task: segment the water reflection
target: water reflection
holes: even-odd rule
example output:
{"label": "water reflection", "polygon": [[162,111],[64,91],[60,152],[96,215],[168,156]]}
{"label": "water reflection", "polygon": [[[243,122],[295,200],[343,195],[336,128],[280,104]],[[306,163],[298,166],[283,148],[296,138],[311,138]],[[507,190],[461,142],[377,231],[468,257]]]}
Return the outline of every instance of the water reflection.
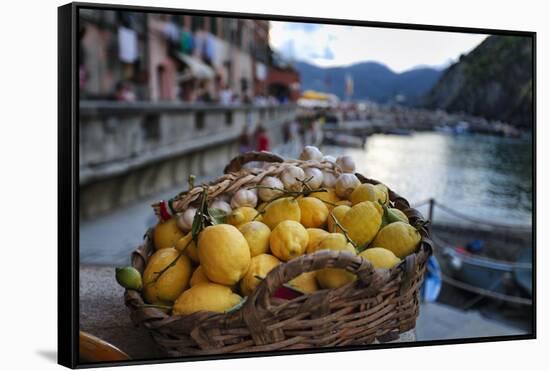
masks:
{"label": "water reflection", "polygon": [[[409,136],[376,135],[369,137],[365,150],[324,146],[323,151],[327,154],[338,155],[344,153],[352,155],[357,162],[357,170],[367,176],[380,180],[414,203],[432,197],[451,207],[477,217],[510,224],[531,224],[532,198],[532,144],[530,139],[512,139],[478,135],[455,136],[438,133],[419,133]],[[436,217],[444,219],[444,214]]]}

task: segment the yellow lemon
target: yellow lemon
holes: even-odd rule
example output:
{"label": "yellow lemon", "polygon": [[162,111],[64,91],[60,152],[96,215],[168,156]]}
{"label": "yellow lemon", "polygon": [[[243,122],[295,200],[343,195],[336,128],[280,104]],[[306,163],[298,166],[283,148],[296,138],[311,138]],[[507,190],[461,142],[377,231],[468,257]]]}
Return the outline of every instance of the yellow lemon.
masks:
{"label": "yellow lemon", "polygon": [[250,262],[250,251],[247,241],[237,228],[228,224],[219,224],[205,228],[199,235],[198,244],[199,259],[205,274],[210,281],[230,286],[238,282],[244,275],[248,269]]}
{"label": "yellow lemon", "polygon": [[[146,301],[152,304],[161,305],[170,305],[188,286],[192,270],[190,259],[183,255],[176,259],[180,253],[174,248],[164,248],[155,252],[150,258],[143,274],[143,291]],[[176,263],[159,276],[160,272],[171,264],[175,259]]]}
{"label": "yellow lemon", "polygon": [[373,246],[386,248],[394,253],[398,258],[403,259],[407,256],[415,251],[421,238],[420,234],[414,227],[407,223],[399,221],[387,225],[380,230],[376,236],[372,244]]}
{"label": "yellow lemon", "polygon": [[272,231],[280,222],[287,220],[291,220],[299,222],[301,218],[301,214],[300,207],[297,201],[290,197],[286,197],[274,201],[269,203],[265,209],[263,216],[262,222],[266,224]]}
{"label": "yellow lemon", "polygon": [[364,183],[355,188],[351,195],[350,199],[353,205],[355,205],[361,202],[366,201],[379,202],[386,203],[388,197],[382,188],[368,183]]}
{"label": "yellow lemon", "polygon": [[190,231],[188,234],[181,238],[176,242],[175,248],[179,251],[185,250],[184,253],[187,256],[195,263],[199,263],[198,253],[197,248],[195,243],[192,239],[192,234]]}
{"label": "yellow lemon", "polygon": [[300,208],[301,215],[300,222],[304,227],[309,228],[318,228],[323,226],[326,224],[329,212],[327,206],[320,200],[316,198],[312,197],[304,197],[298,199],[298,203]]}
{"label": "yellow lemon", "polygon": [[[335,268],[324,268],[316,272],[316,278],[319,284],[323,288],[337,288],[355,280],[357,276],[343,269]],[[317,251],[326,250],[343,251],[356,256],[356,251],[352,244],[348,243],[344,235],[339,233],[332,233],[321,241],[317,247]]]}
{"label": "yellow lemon", "polygon": [[222,313],[238,304],[242,299],[239,295],[235,294],[229,287],[213,283],[206,283],[202,282],[195,285],[181,294],[177,299],[173,307],[173,314],[178,315],[188,315],[196,312],[205,311]]}
{"label": "yellow lemon", "polygon": [[251,207],[243,206],[244,207],[239,207],[233,210],[227,217],[227,223],[237,227],[245,223],[249,222],[253,220],[259,221],[261,220],[261,216],[257,210]]}
{"label": "yellow lemon", "polygon": [[364,201],[355,205],[345,214],[341,224],[343,228],[347,231],[348,235],[355,244],[359,247],[363,246],[371,242],[376,235],[382,223],[383,208],[380,204],[369,201]]}
{"label": "yellow lemon", "polygon": [[384,248],[376,247],[372,247],[374,248],[369,248],[359,254],[362,257],[371,262],[374,268],[389,269],[398,264],[401,260],[395,256],[393,252]]}
{"label": "yellow lemon", "polygon": [[334,188],[324,188],[327,190],[325,191],[314,192],[310,194],[310,197],[314,197],[323,201],[329,210],[330,210],[340,201],[341,201],[339,197],[338,197]]}
{"label": "yellow lemon", "polygon": [[315,292],[319,289],[316,278],[316,271],[306,272],[301,274],[289,282],[288,285],[294,288],[303,293],[308,294]]}
{"label": "yellow lemon", "polygon": [[341,205],[350,206],[351,208],[352,204],[351,201],[347,200],[339,200],[341,201],[337,201],[336,204],[337,206]]}
{"label": "yellow lemon", "polygon": [[154,245],[157,250],[161,249],[166,248],[174,247],[177,241],[184,236],[184,232],[179,229],[176,223],[176,218],[172,218],[164,222],[160,222],[155,226],[153,234],[153,239]]}
{"label": "yellow lemon", "polygon": [[305,253],[309,238],[307,231],[301,224],[296,221],[290,220],[286,220],[279,223],[272,232],[270,238],[270,247],[273,254],[274,255],[281,260],[287,261]]}
{"label": "yellow lemon", "polygon": [[252,258],[249,268],[247,272],[241,281],[240,286],[242,294],[246,296],[250,295],[261,281],[261,279],[265,278],[270,271],[282,262],[274,256],[267,254],[261,254]]}
{"label": "yellow lemon", "polygon": [[382,198],[382,194],[384,198],[384,199],[382,202],[387,206],[390,200],[389,197],[389,192],[388,187],[381,183],[376,185],[375,186],[375,187]]}
{"label": "yellow lemon", "polygon": [[190,281],[190,286],[192,287],[199,283],[210,282],[211,282],[205,274],[202,268],[203,267],[199,265],[195,270],[192,275]]}
{"label": "yellow lemon", "polygon": [[252,257],[269,252],[269,239],[271,232],[268,226],[261,222],[257,221],[253,221],[243,224],[238,227],[240,231],[243,235],[247,241],[248,245],[250,249],[251,257]]}
{"label": "yellow lemon", "polygon": [[316,251],[316,248],[319,242],[323,239],[329,235],[330,234],[326,231],[322,229],[318,228],[307,228],[306,230],[308,234],[308,243],[306,249],[306,254],[310,254]]}
{"label": "yellow lemon", "polygon": [[[332,209],[331,214],[332,214],[328,219],[328,231],[332,233],[333,232],[342,232],[340,228],[335,224],[334,217],[341,225],[345,214],[351,209],[351,207],[346,205],[340,205]],[[334,218],[332,216],[333,214]]]}

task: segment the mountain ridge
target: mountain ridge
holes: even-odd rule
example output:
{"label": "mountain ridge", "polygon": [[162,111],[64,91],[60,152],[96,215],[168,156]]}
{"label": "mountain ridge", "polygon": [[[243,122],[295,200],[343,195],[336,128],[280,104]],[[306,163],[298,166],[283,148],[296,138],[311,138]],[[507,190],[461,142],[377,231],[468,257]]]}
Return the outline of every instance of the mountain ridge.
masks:
{"label": "mountain ridge", "polygon": [[368,99],[380,103],[389,103],[395,101],[399,95],[406,99],[400,102],[407,105],[415,105],[433,86],[443,71],[432,67],[424,66],[397,73],[382,63],[371,61],[360,62],[345,66],[329,67],[320,67],[304,61],[295,61],[294,67],[300,72],[302,84],[302,90],[314,90],[332,93],[343,99],[347,98],[345,91],[345,81],[347,74],[352,77],[354,84],[354,93],[351,99]]}

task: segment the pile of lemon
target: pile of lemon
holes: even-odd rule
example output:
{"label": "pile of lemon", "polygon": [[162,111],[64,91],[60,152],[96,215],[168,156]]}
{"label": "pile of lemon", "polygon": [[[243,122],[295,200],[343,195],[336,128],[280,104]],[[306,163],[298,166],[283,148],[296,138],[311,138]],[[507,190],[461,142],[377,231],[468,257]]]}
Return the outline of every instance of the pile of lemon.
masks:
{"label": "pile of lemon", "polygon": [[[244,297],[250,295],[271,270],[283,263],[300,256],[322,250],[341,251],[367,259],[378,269],[389,269],[416,250],[420,240],[420,234],[409,222],[405,214],[390,206],[387,186],[362,183],[354,176],[355,165],[350,157],[343,156],[336,159],[322,155],[316,147],[306,147],[301,156],[304,164],[311,164],[315,161],[333,161],[342,172],[336,175],[311,166],[289,166],[278,177],[266,177],[258,187],[247,186],[231,195],[225,195],[209,201],[209,206],[222,210],[227,216],[224,223],[208,226],[193,241],[191,229],[192,220],[196,211],[192,208],[156,225],[152,236],[156,251],[150,258],[142,277],[144,298],[150,304],[170,308],[173,314],[187,315],[199,311],[225,312],[242,303]],[[287,283],[296,291],[307,294],[320,289],[338,288],[355,280],[355,275],[343,269],[326,268],[313,272],[304,273]]]}

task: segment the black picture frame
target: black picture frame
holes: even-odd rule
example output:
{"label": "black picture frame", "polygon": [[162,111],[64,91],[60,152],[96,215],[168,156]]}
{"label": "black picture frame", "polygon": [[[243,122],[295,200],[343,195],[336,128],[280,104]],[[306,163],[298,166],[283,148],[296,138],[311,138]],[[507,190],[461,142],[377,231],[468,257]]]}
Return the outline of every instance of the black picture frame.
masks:
{"label": "black picture frame", "polygon": [[[318,353],[374,349],[489,342],[536,339],[536,305],[537,301],[536,280],[536,214],[536,135],[536,32],[483,28],[475,28],[450,26],[340,19],[214,11],[89,3],[76,2],[58,7],[58,363],[69,368],[82,368],[192,361]],[[533,43],[533,105],[532,109],[533,137],[532,155],[533,193],[532,227],[533,239],[533,264],[532,277],[533,287],[532,334],[512,336],[485,337],[466,339],[419,341],[412,343],[375,344],[367,346],[347,346],[309,350],[301,350],[214,355],[177,358],[150,359],[135,361],[92,363],[80,364],[78,358],[79,305],[79,230],[78,149],[79,127],[78,123],[79,111],[78,66],[78,11],[82,9],[123,10],[135,12],[146,12],[244,18],[251,19],[316,23],[432,31],[439,31],[465,33],[484,33],[496,35],[513,35],[531,38]]]}

